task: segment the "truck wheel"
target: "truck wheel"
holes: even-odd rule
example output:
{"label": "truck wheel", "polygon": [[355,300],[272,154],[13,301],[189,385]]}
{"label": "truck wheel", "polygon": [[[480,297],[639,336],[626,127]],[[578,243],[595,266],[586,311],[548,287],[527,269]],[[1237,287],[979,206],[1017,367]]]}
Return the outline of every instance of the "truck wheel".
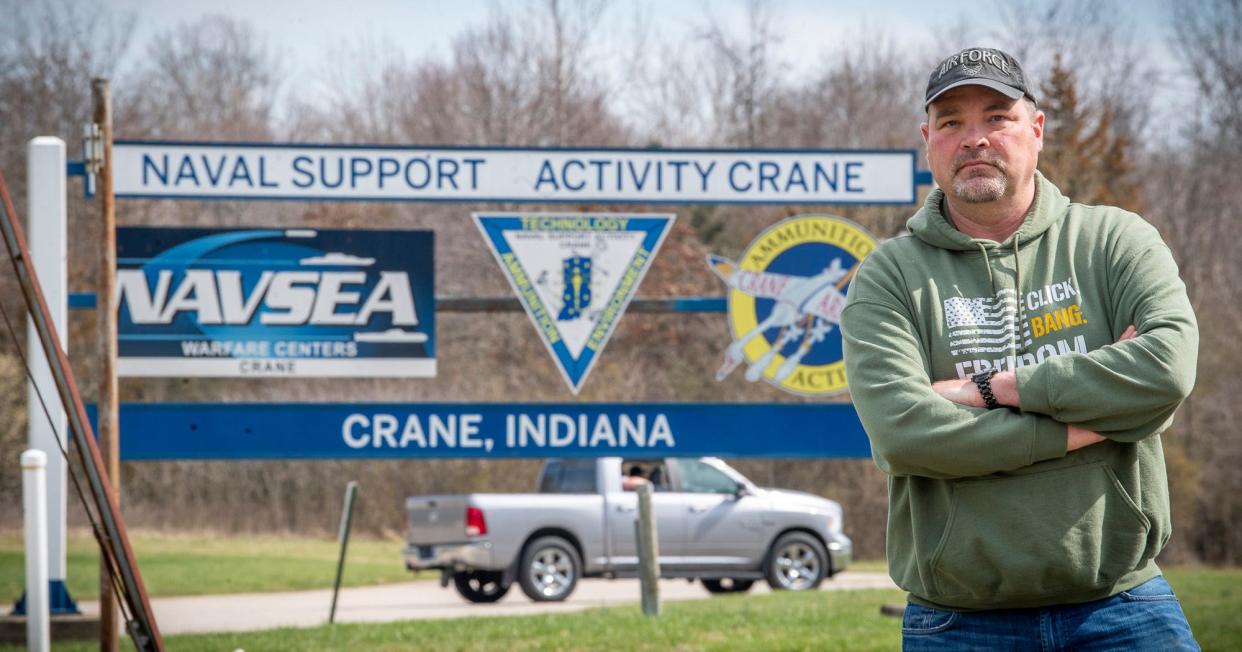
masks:
{"label": "truck wheel", "polygon": [[519,583],[524,593],[531,599],[537,602],[565,600],[573,591],[581,573],[582,564],[576,549],[563,538],[554,536],[539,537],[527,545],[522,556],[519,569]]}
{"label": "truck wheel", "polygon": [[499,571],[473,571],[456,573],[453,577],[455,586],[459,593],[467,600],[474,603],[491,603],[500,600],[509,590],[510,586],[503,583],[503,573]]}
{"label": "truck wheel", "polygon": [[768,555],[765,565],[765,577],[772,590],[809,590],[817,588],[828,573],[828,557],[823,545],[812,535],[802,532],[790,532],[780,537],[773,545]]}
{"label": "truck wheel", "polygon": [[736,592],[741,593],[749,591],[755,580],[745,579],[722,578],[724,579],[702,579],[701,581],[705,589],[709,592],[715,594],[732,593]]}

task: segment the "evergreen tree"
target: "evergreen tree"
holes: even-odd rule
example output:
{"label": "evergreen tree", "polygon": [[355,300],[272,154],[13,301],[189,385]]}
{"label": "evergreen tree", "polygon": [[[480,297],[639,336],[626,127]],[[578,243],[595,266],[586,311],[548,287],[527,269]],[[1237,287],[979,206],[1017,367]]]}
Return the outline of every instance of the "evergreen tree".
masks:
{"label": "evergreen tree", "polygon": [[1107,101],[1094,109],[1080,98],[1076,78],[1057,55],[1048,80],[1041,88],[1043,110],[1047,116],[1044,148],[1040,160],[1040,170],[1074,201],[1089,204],[1112,204],[1136,211],[1142,209],[1142,200],[1134,175],[1131,139],[1114,129],[1114,109]]}

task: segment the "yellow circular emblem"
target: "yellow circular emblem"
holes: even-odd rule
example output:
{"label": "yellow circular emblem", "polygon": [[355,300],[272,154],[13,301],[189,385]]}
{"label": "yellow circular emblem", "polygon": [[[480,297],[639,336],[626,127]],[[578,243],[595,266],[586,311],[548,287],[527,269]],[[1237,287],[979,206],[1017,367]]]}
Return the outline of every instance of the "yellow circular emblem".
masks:
{"label": "yellow circular emblem", "polygon": [[827,396],[846,389],[839,321],[848,285],[859,263],[878,245],[876,239],[862,227],[844,218],[824,214],[789,217],[764,231],[751,243],[736,264],[713,255],[708,262],[729,286],[728,301],[729,324],[734,341],[725,354],[725,362],[717,376],[720,380],[743,362],[747,365],[745,375],[751,382],[761,378],[783,390],[805,396]]}

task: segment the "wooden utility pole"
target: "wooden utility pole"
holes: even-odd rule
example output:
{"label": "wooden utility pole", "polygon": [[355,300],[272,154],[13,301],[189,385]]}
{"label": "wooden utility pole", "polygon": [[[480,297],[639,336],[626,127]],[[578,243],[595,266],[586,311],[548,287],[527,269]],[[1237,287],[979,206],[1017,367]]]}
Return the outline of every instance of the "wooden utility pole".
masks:
{"label": "wooden utility pole", "polygon": [[[97,340],[100,355],[98,413],[98,438],[100,450],[119,505],[120,497],[118,380],[115,366],[117,355],[117,309],[115,303],[116,253],[115,228],[115,200],[113,193],[112,142],[113,138],[110,84],[107,79],[93,79],[94,123],[99,127],[101,139],[102,165],[98,173],[96,186],[102,212],[100,243],[101,252],[96,302]],[[100,583],[100,648],[102,652],[117,652],[119,644],[118,607],[114,590],[114,579],[106,561],[101,558]]]}

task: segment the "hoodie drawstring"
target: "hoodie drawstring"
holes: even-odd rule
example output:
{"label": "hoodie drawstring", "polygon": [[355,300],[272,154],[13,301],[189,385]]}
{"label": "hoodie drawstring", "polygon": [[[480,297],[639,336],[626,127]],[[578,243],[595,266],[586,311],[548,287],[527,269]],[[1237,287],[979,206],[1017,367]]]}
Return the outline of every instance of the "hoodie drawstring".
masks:
{"label": "hoodie drawstring", "polygon": [[[1010,350],[1015,360],[1018,356],[1017,337],[1017,324],[1020,319],[1024,319],[1021,296],[1020,245],[1020,234],[1015,234],[1013,241],[1013,250],[1015,270],[1015,312],[1010,323]],[[982,242],[975,242],[983,257],[989,280],[989,287],[993,296],[997,294],[987,248]]]}
{"label": "hoodie drawstring", "polygon": [[1023,304],[1021,290],[1022,286],[1021,281],[1021,269],[1019,252],[1020,248],[1021,233],[1020,230],[1014,234],[1013,242],[1015,273],[1015,310],[1014,321],[1011,326],[1011,347],[1015,360],[1018,356],[1016,332],[1018,320],[1020,319],[1024,320]]}
{"label": "hoodie drawstring", "polygon": [[995,296],[996,291],[993,280],[993,275],[990,266],[990,260],[986,248],[982,242],[976,242],[977,245],[983,256],[985,263],[985,268],[987,272],[989,280],[989,285],[992,295]]}

